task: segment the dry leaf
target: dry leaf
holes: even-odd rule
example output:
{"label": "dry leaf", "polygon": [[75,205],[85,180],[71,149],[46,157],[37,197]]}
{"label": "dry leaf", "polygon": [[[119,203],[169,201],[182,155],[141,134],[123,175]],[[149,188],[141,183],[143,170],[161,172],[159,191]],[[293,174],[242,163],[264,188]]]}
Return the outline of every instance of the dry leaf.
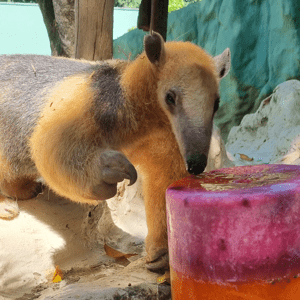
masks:
{"label": "dry leaf", "polygon": [[94,70],[90,75],[89,78],[90,79],[94,76],[95,72]]}
{"label": "dry leaf", "polygon": [[52,281],[53,283],[57,283],[62,281],[62,277],[61,279],[60,275],[56,275]]}
{"label": "dry leaf", "polygon": [[250,158],[246,155],[238,153],[239,154],[241,159],[244,160],[249,161],[253,161],[253,158]]}
{"label": "dry leaf", "polygon": [[54,274],[52,281],[54,283],[56,283],[62,281],[63,277],[63,273],[60,269],[59,266],[56,266]]}
{"label": "dry leaf", "polygon": [[36,75],[36,70],[33,64],[31,64],[35,77]]}
{"label": "dry leaf", "polygon": [[168,271],[166,271],[165,274],[159,277],[157,277],[157,283],[160,284],[164,283],[166,282],[170,284],[170,272]]}
{"label": "dry leaf", "polygon": [[111,257],[116,259],[125,258],[127,259],[128,258],[132,256],[138,255],[136,254],[126,254],[112,248],[106,244],[105,243],[104,247],[106,254]]}
{"label": "dry leaf", "polygon": [[268,97],[262,101],[263,103],[262,107],[264,107],[264,106],[269,104],[271,100],[272,96],[272,95]]}

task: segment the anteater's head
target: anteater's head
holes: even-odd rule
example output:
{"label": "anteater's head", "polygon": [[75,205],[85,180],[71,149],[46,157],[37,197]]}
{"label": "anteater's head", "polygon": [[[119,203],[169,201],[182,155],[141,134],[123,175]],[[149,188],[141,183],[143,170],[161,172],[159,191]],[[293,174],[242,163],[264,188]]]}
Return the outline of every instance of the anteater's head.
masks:
{"label": "anteater's head", "polygon": [[226,76],[230,68],[230,51],[228,48],[221,54],[215,57],[212,57],[199,47],[189,42],[169,42],[165,43],[159,34],[154,33],[145,37],[144,44],[146,54],[158,78],[157,96],[162,109],[166,112],[179,145],[180,150],[185,161],[188,172],[195,175],[203,172],[206,166],[212,132],[213,118],[218,108],[220,99],[219,92],[219,83],[222,78]]}

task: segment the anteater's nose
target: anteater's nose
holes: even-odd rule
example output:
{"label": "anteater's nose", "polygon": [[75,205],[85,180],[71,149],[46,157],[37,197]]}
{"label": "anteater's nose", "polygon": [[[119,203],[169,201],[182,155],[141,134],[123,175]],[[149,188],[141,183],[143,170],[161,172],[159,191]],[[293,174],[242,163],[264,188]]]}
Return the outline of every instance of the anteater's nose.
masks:
{"label": "anteater's nose", "polygon": [[198,153],[196,154],[190,155],[187,160],[187,170],[190,174],[195,175],[197,175],[203,172],[206,167],[207,163],[207,157],[203,154]]}

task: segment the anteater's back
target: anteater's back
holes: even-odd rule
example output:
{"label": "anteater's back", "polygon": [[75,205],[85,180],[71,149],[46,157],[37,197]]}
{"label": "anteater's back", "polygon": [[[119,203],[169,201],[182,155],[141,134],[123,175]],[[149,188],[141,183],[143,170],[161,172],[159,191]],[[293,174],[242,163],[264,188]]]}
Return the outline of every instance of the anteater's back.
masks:
{"label": "anteater's back", "polygon": [[0,58],[0,151],[11,164],[14,168],[20,168],[20,162],[28,167],[34,167],[30,159],[27,142],[44,106],[45,100],[45,95],[53,88],[55,84],[67,77],[82,72],[88,72],[96,64],[84,61],[61,58],[57,58],[49,56],[29,55],[2,55]]}

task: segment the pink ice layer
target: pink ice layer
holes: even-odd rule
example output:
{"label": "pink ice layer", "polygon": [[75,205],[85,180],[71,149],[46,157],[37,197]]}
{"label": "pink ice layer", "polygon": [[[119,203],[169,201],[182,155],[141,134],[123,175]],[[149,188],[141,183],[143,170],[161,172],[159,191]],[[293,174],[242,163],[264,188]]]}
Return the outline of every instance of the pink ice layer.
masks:
{"label": "pink ice layer", "polygon": [[230,282],[250,280],[269,280],[292,276],[300,272],[300,166],[284,165],[258,165],[221,169],[199,176],[190,176],[173,183],[166,191],[168,229],[170,264],[174,270],[204,281],[225,281]]}

